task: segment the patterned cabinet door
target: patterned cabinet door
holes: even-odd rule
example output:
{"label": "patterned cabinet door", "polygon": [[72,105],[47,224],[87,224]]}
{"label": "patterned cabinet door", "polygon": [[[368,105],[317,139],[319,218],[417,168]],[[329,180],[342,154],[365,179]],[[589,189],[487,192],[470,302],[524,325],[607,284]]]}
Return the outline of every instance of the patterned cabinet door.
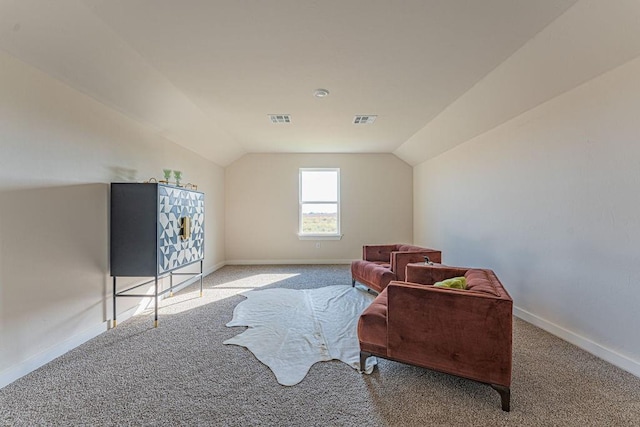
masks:
{"label": "patterned cabinet door", "polygon": [[[197,192],[174,187],[158,185],[158,273],[161,274],[200,260],[204,258],[204,194]],[[191,237],[185,240],[180,237],[181,221],[185,217],[191,217]]]}

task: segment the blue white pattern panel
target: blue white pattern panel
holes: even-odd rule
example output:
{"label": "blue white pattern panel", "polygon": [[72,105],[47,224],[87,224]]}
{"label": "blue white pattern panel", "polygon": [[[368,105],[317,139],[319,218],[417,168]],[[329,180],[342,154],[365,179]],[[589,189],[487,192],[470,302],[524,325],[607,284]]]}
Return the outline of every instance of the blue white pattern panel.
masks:
{"label": "blue white pattern panel", "polygon": [[[159,185],[158,190],[158,244],[159,258],[158,273],[161,274],[202,259],[204,255],[204,194],[179,188]],[[180,237],[181,217],[191,217],[191,237],[185,241]]]}

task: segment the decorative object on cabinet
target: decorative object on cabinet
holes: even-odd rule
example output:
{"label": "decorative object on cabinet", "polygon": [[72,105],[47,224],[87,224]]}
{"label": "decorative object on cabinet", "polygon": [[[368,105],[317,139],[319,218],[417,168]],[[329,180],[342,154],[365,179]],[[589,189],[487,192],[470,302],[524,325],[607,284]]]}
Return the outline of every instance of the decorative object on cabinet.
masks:
{"label": "decorative object on cabinet", "polygon": [[[111,183],[111,239],[110,252],[111,274],[113,278],[113,325],[116,326],[116,297],[147,297],[151,295],[130,293],[135,289],[150,283],[154,283],[155,318],[154,325],[158,324],[158,297],[168,292],[173,295],[173,275],[189,275],[200,279],[200,296],[202,292],[204,246],[204,193],[162,184],[150,183]],[[154,277],[149,281],[118,291],[116,285],[117,277]],[[173,271],[199,262],[200,268],[199,273],[178,273]],[[158,281],[168,275],[170,279],[170,288],[160,291]]]}
{"label": "decorative object on cabinet", "polygon": [[160,181],[163,183],[168,184],[172,174],[172,170],[170,169],[163,169],[163,174],[164,180]]}
{"label": "decorative object on cabinet", "polygon": [[180,186],[180,182],[182,178],[182,172],[180,171],[175,170],[173,171],[174,175],[175,181],[176,186]]}

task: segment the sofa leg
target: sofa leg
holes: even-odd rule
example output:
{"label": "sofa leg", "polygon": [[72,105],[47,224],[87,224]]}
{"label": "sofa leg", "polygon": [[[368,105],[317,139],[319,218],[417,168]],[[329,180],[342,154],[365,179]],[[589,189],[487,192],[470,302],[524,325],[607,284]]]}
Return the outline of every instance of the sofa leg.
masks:
{"label": "sofa leg", "polygon": [[490,384],[490,386],[500,394],[501,400],[502,410],[506,412],[510,412],[510,389],[509,387],[499,386],[501,385]]}
{"label": "sofa leg", "polygon": [[366,352],[360,351],[360,373],[362,373],[365,371],[366,367],[366,360],[373,354]]}

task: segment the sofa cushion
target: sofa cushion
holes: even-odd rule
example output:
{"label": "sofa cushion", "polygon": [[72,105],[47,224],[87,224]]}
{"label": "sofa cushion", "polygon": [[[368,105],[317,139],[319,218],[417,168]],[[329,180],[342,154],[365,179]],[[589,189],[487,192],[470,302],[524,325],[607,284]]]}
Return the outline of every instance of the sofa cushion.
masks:
{"label": "sofa cushion", "polygon": [[391,265],[389,262],[374,261],[375,264],[381,267],[387,268],[390,269]]}
{"label": "sofa cushion", "polygon": [[454,289],[465,290],[467,289],[467,285],[466,278],[464,276],[451,278],[441,281],[434,283],[433,286],[438,287],[450,288]]}
{"label": "sofa cushion", "polygon": [[366,347],[369,351],[377,348],[384,349],[387,345],[387,291],[386,287],[367,308],[363,311],[358,323],[358,336],[361,343],[361,347]]}
{"label": "sofa cushion", "polygon": [[465,277],[467,282],[467,290],[484,293],[490,294],[496,296],[500,296],[499,292],[496,288],[494,283],[490,279],[486,271],[477,269],[470,269],[465,273]]}

